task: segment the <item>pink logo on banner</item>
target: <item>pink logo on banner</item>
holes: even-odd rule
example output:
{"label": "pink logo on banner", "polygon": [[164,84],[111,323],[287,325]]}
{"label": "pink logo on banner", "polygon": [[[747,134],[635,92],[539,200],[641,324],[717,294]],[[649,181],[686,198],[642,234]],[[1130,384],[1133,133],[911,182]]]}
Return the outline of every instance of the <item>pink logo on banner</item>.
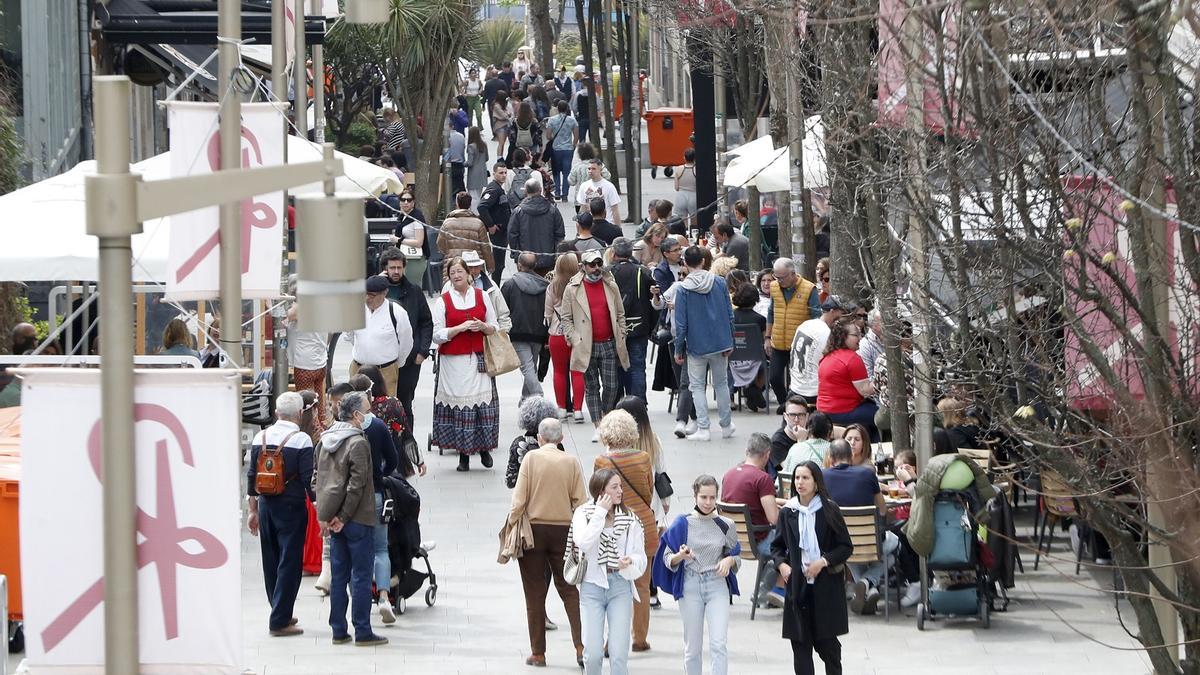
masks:
{"label": "pink logo on banner", "polygon": [[[278,215],[268,203],[246,200],[241,202],[242,227],[241,232],[241,252],[242,274],[248,273],[250,265],[253,228],[269,229],[275,226],[278,221]],[[218,228],[176,271],[176,283],[188,277],[218,246],[220,239],[220,232]],[[242,127],[242,138],[250,144],[250,148],[242,147],[242,168],[264,165],[259,141],[249,129]],[[220,141],[218,133],[213,133],[207,145],[207,154],[210,167],[214,172],[220,170]],[[251,163],[250,149],[254,151],[254,164]]]}
{"label": "pink logo on banner", "polygon": [[[225,564],[229,553],[213,533],[194,527],[178,527],[167,439],[155,443],[156,515],[152,517],[139,507],[137,517],[137,528],[144,539],[138,546],[139,569],[151,563],[155,564],[160,586],[160,594],[166,638],[170,640],[179,637],[178,618],[177,571],[179,566],[201,569],[215,569]],[[104,578],[95,582],[41,632],[43,647],[48,653],[64,640],[104,599]],[[189,438],[179,419],[170,411],[162,406],[150,404],[135,404],[134,422],[155,422],[166,428],[179,446],[186,466],[195,466]],[[88,438],[87,451],[94,473],[101,482],[101,420],[93,425]],[[181,545],[189,541],[197,543],[200,553],[190,553]]]}

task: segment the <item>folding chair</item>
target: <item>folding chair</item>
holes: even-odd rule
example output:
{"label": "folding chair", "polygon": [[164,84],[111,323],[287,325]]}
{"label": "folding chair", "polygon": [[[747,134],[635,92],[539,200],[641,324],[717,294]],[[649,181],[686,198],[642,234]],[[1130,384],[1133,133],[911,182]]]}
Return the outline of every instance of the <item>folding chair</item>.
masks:
{"label": "folding chair", "polygon": [[890,566],[883,549],[884,527],[876,505],[855,507],[841,507],[841,511],[847,526],[854,548],[853,554],[846,562],[850,564],[864,564],[883,563],[884,571],[882,586],[880,590],[885,608],[885,620],[890,620],[890,606],[888,602],[888,592],[890,580]]}
{"label": "folding chair", "polygon": [[[728,361],[754,361],[764,365],[767,359],[762,331],[757,324],[749,323],[738,323],[733,325],[733,349]],[[771,388],[768,382],[764,388],[765,410],[770,413]],[[738,410],[741,410],[742,396],[742,387],[737,387]]]}
{"label": "folding chair", "polygon": [[718,512],[734,521],[739,542],[741,546],[741,560],[756,560],[758,564],[755,582],[751,595],[752,605],[750,620],[754,620],[757,607],[757,593],[767,568],[771,561],[768,555],[758,556],[757,535],[761,533],[769,533],[772,528],[768,525],[754,525],[751,520],[749,508],[744,504],[727,503],[718,501],[717,506]]}

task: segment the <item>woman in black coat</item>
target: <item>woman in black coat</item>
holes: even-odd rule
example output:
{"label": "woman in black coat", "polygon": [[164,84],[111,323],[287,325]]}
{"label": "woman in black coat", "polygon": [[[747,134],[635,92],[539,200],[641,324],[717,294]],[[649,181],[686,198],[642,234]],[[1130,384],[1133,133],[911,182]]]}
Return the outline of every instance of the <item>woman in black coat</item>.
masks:
{"label": "woman in black coat", "polygon": [[838,507],[827,494],[820,466],[811,461],[796,466],[793,473],[793,497],[782,507],[777,526],[778,533],[771,546],[772,557],[786,590],[783,623],[783,637],[791,641],[794,657],[794,672],[798,675],[810,675],[815,672],[812,657],[814,648],[824,663],[826,675],[841,675],[841,647],[838,636],[848,633],[848,619],[845,595],[845,563],[853,552],[853,546],[847,527]]}

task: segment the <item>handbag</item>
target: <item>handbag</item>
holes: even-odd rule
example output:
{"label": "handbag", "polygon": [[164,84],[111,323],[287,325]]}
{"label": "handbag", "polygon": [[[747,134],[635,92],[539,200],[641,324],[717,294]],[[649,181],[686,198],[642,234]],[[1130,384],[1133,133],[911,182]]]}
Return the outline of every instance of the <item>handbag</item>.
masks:
{"label": "handbag", "polygon": [[553,143],[559,133],[565,125],[565,114],[562,122],[545,146],[541,154],[541,161],[544,163],[551,161],[553,148]]}
{"label": "handbag", "polygon": [[674,494],[671,480],[666,472],[655,473],[654,482],[654,486],[655,492],[661,500],[665,500],[669,498]]}
{"label": "handbag", "polygon": [[572,585],[577,586],[582,583],[586,574],[587,565],[587,561],[575,544],[572,530],[568,534],[566,551],[564,555],[563,572],[564,581]]}
{"label": "handbag", "polygon": [[407,260],[420,260],[424,259],[424,255],[421,249],[413,246],[400,244],[398,247],[406,259]]}
{"label": "handbag", "polygon": [[513,371],[520,367],[520,360],[507,334],[500,331],[484,337],[484,354],[487,373],[493,377]]}

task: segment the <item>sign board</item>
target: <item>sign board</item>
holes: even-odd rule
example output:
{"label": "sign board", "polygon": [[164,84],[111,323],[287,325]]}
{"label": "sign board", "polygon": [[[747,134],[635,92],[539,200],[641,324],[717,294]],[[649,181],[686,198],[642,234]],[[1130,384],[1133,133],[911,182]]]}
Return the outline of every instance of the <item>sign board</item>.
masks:
{"label": "sign board", "polygon": [[[240,379],[220,370],[181,369],[137,371],[135,400],[139,559],[138,594],[140,658],[145,673],[239,673],[243,671],[240,546],[240,477],[237,409]],[[102,483],[101,479],[100,372],[81,369],[31,369],[23,371],[22,470],[20,529],[27,667],[29,673],[101,673],[104,664]]]}
{"label": "sign board", "polygon": [[[171,216],[166,297],[173,300],[216,299],[219,289],[219,207],[212,206]],[[283,230],[286,214],[283,191],[277,191],[242,201],[240,235],[243,297],[249,299],[271,299],[280,295],[280,271],[284,252]],[[221,160],[217,103],[171,102],[169,108],[171,177],[209,174],[219,170]],[[274,103],[242,104],[242,137],[241,166],[246,169],[285,164],[282,112]]]}

